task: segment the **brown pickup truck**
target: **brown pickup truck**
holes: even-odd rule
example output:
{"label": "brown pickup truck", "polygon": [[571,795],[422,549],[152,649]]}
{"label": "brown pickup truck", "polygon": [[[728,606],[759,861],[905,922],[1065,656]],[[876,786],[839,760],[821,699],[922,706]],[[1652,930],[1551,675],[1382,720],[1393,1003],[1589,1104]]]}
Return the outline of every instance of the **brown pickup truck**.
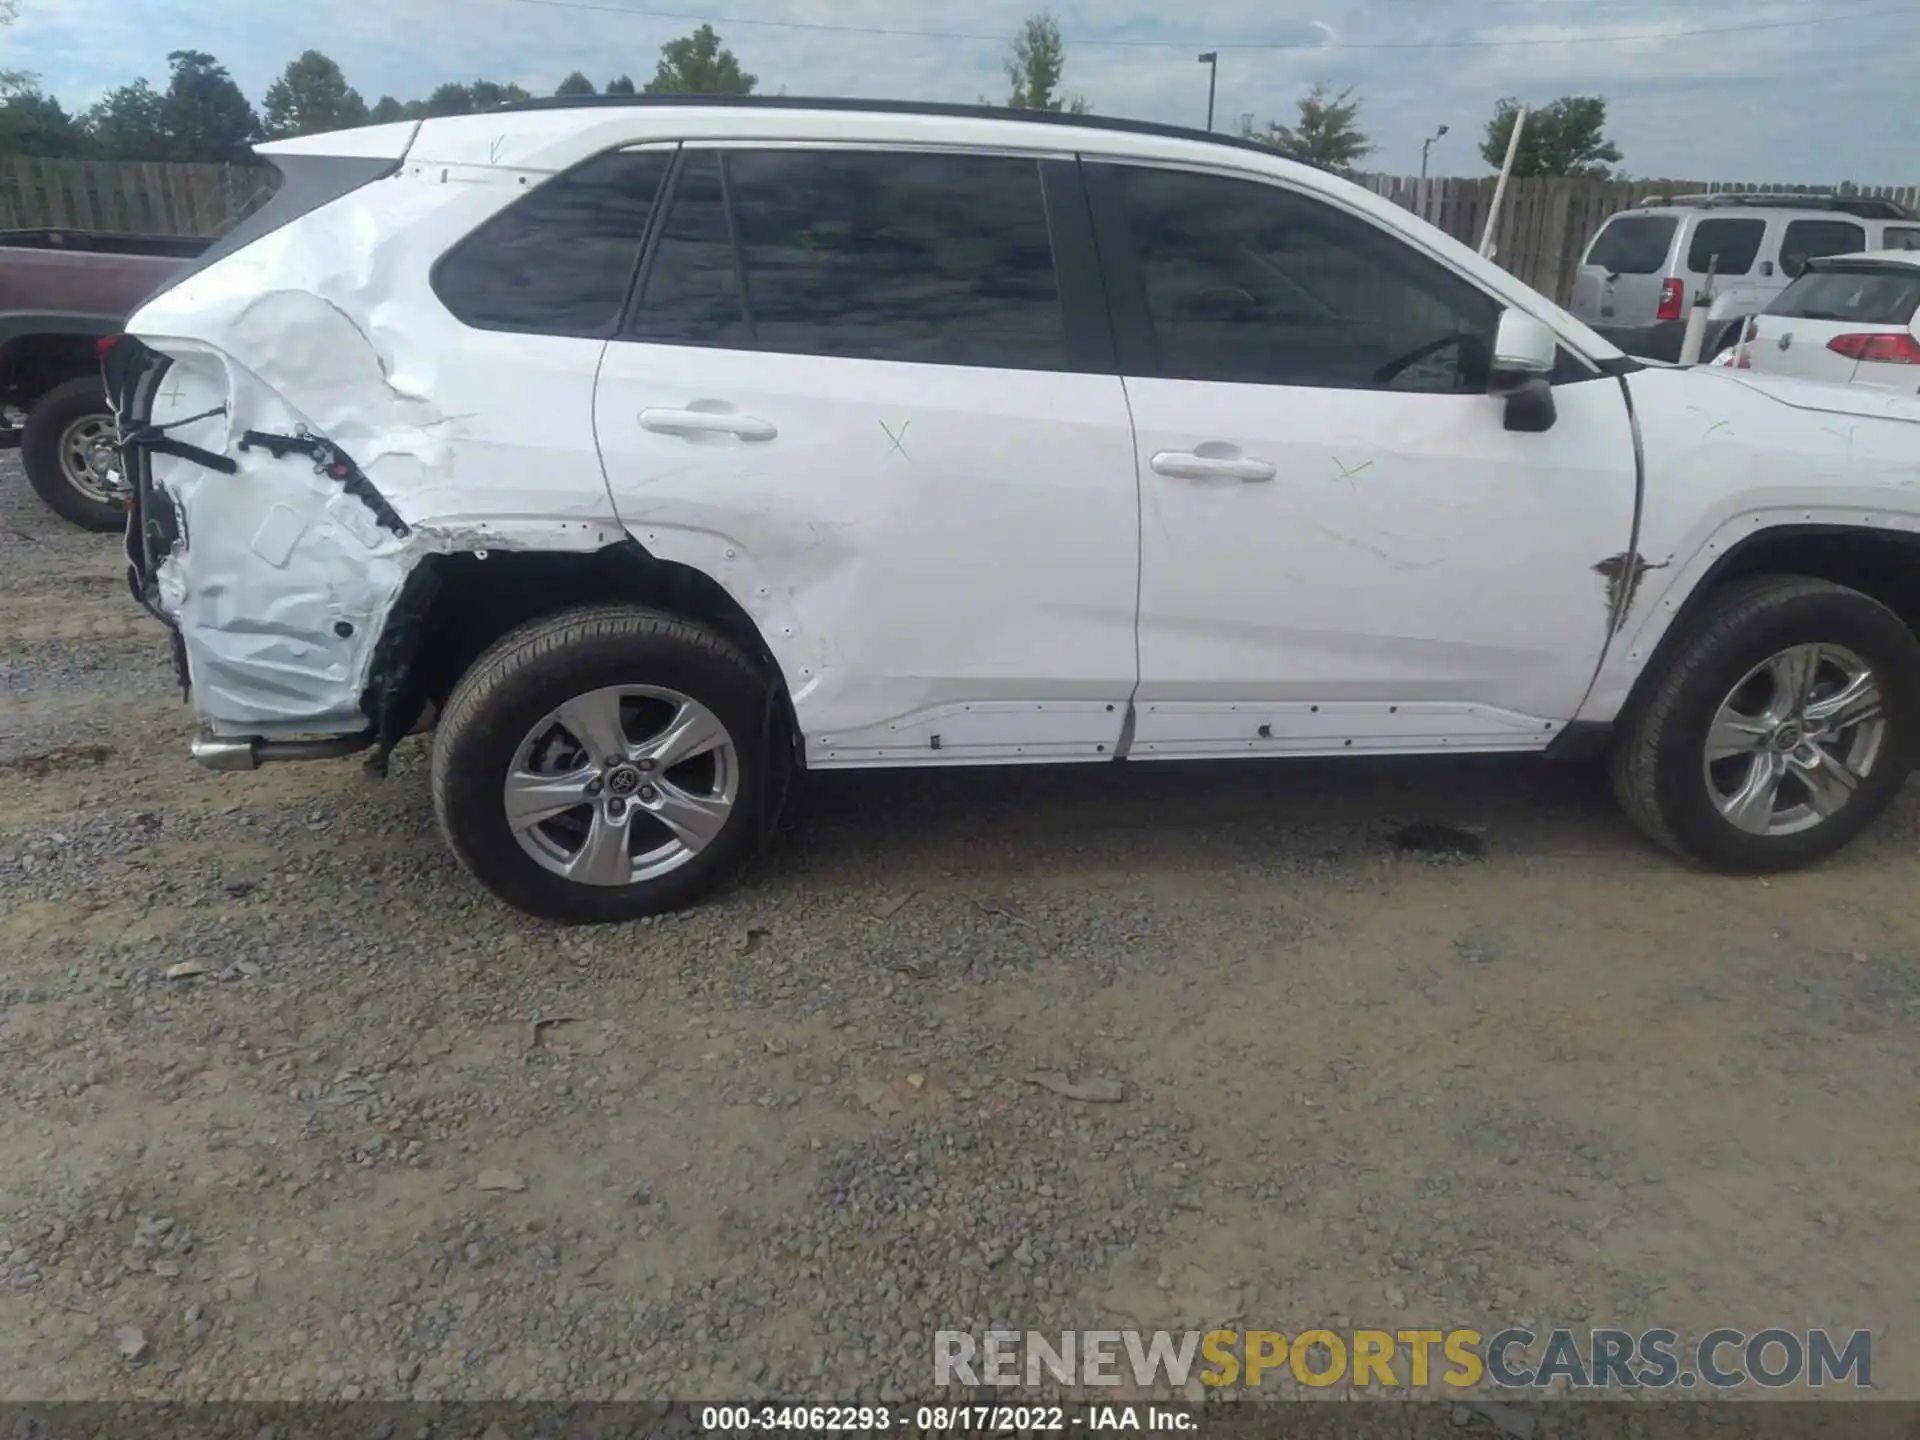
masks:
{"label": "brown pickup truck", "polygon": [[96,342],[119,332],[126,315],[214,242],[206,238],[93,234],[64,230],[0,231],[0,448],[20,447],[29,482],[50,507],[67,520],[93,530],[116,530],[125,527],[124,503],[118,494],[114,423],[100,375]]}

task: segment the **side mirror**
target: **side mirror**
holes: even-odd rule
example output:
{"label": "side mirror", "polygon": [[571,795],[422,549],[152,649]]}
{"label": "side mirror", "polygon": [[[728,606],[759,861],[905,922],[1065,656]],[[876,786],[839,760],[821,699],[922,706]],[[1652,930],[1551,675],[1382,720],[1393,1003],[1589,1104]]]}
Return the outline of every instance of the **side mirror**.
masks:
{"label": "side mirror", "polygon": [[1559,338],[1551,327],[1525,312],[1509,309],[1502,312],[1497,330],[1490,372],[1490,392],[1506,400],[1505,426],[1508,430],[1537,433],[1551,429],[1558,415],[1549,379],[1558,362]]}

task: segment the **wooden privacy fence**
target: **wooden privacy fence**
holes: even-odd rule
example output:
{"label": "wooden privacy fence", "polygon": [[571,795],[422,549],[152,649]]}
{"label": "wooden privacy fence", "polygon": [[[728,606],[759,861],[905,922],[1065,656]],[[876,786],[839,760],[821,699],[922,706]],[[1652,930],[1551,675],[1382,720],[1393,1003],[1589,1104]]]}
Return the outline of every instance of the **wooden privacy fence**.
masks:
{"label": "wooden privacy fence", "polygon": [[56,228],[137,234],[201,236],[215,235],[275,173],[269,169],[230,165],[75,161],[0,155],[0,229]]}
{"label": "wooden privacy fence", "polygon": [[[167,235],[215,235],[274,179],[269,168],[225,165],[53,160],[0,155],[0,229],[61,228]],[[1836,187],[1693,181],[1627,181],[1539,178],[1510,181],[1495,239],[1495,261],[1529,284],[1562,303],[1570,297],[1580,257],[1593,233],[1607,217],[1652,196],[1765,190],[1832,194]],[[1421,179],[1363,174],[1360,183],[1473,247],[1479,244],[1496,183],[1494,177]],[[1849,188],[1847,193],[1892,198],[1920,211],[1920,186]]]}

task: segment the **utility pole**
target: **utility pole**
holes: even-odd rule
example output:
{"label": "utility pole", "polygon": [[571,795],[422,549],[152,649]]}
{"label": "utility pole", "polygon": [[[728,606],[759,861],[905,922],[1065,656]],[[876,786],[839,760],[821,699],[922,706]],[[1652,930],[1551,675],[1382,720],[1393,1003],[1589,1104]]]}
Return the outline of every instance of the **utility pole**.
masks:
{"label": "utility pole", "polygon": [[1429,137],[1423,142],[1421,150],[1421,159],[1420,178],[1423,182],[1427,178],[1429,152],[1433,144],[1448,133],[1449,125],[1441,124],[1433,136]]}
{"label": "utility pole", "polygon": [[1210,51],[1197,56],[1198,63],[1209,64],[1210,73],[1206,128],[1210,133],[1214,127],[1214,119],[1215,99],[1217,87],[1218,51]]}

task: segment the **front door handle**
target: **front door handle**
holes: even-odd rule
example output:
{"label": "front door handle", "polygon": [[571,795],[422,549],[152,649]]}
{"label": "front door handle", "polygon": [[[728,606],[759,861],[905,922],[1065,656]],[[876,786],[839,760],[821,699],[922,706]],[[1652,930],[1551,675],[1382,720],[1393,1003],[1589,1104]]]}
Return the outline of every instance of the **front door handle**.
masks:
{"label": "front door handle", "polygon": [[639,420],[643,429],[656,433],[682,436],[725,435],[752,442],[770,441],[778,435],[777,427],[770,421],[729,411],[648,408],[640,413]]}
{"label": "front door handle", "polygon": [[1252,482],[1271,481],[1277,473],[1274,464],[1251,457],[1210,456],[1191,452],[1159,452],[1152,457],[1151,466],[1156,473],[1171,478],[1201,479],[1218,478]]}

